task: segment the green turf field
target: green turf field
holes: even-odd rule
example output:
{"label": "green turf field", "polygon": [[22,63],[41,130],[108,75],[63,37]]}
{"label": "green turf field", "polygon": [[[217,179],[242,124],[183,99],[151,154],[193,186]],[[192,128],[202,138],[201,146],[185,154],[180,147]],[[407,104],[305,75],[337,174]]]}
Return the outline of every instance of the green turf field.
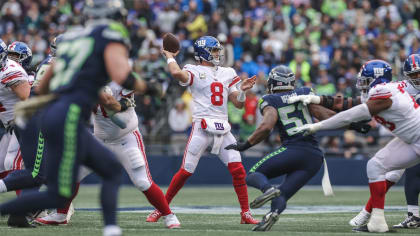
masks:
{"label": "green turf field", "polygon": [[[310,187],[301,191],[289,201],[288,208],[270,232],[251,232],[252,225],[240,225],[239,209],[233,189],[227,185],[226,187],[186,187],[180,192],[171,204],[182,225],[182,229],[170,230],[164,228],[163,222],[153,223],[146,223],[145,219],[151,208],[142,194],[132,187],[122,187],[120,193],[119,206],[122,210],[119,214],[119,224],[123,229],[124,235],[197,235],[201,236],[208,235],[255,235],[259,234],[268,235],[353,235],[358,234],[351,231],[351,227],[347,223],[360,209],[368,197],[368,188],[335,188],[335,197],[323,197],[320,187]],[[82,186],[75,202],[76,212],[69,225],[52,227],[41,226],[35,229],[13,229],[7,227],[5,217],[0,217],[0,236],[11,235],[52,235],[56,236],[79,235],[101,235],[102,229],[102,219],[99,211],[95,210],[98,206],[98,186]],[[399,223],[405,216],[405,207],[404,194],[401,188],[391,189],[385,204],[390,207],[386,210],[386,217],[389,225]],[[420,229],[412,230],[398,230],[392,235],[420,235]],[[268,211],[268,205],[263,208],[253,212],[259,220],[264,213]],[[251,201],[260,193],[250,188],[249,193]],[[1,203],[15,195],[10,193],[0,196]]]}

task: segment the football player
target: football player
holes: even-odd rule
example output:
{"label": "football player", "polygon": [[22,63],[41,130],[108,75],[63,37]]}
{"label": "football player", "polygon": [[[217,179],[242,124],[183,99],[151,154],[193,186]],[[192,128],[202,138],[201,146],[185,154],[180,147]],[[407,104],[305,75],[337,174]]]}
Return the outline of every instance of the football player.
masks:
{"label": "football player", "polygon": [[[235,150],[225,150],[224,147],[236,141],[231,133],[228,121],[227,104],[229,99],[237,108],[242,108],[244,104],[246,91],[252,88],[255,83],[255,77],[249,78],[243,81],[237,89],[240,80],[234,69],[219,66],[221,63],[222,57],[221,53],[222,47],[216,38],[209,36],[203,36],[197,40],[194,44],[195,59],[199,62],[198,65],[186,64],[182,70],[174,58],[178,54],[163,50],[163,54],[166,56],[169,70],[173,78],[177,79],[182,86],[189,86],[192,94],[193,112],[193,119],[192,130],[184,153],[182,165],[178,172],[174,176],[166,193],[166,198],[169,204],[189,177],[193,174],[200,159],[207,147],[213,143],[211,152],[218,155],[223,164],[226,165],[233,179],[233,185],[239,201],[241,209],[241,223],[246,224],[254,224],[259,223],[252,216],[249,210],[247,188],[245,179],[246,173],[241,162],[241,157],[239,152]],[[163,214],[157,210],[151,213],[147,219],[148,222],[156,222],[160,217]]]}
{"label": "football player", "polygon": [[[404,90],[405,82],[391,83],[392,77],[392,69],[390,65],[384,61],[380,60],[372,60],[363,65],[358,77],[358,87],[368,91],[367,101],[348,110],[341,112],[330,118],[315,124],[308,124],[298,128],[298,131],[307,134],[311,134],[317,131],[344,127],[355,121],[369,120],[373,117],[377,122],[384,126],[393,133],[396,137],[383,148],[376,153],[374,157],[370,159],[367,165],[367,172],[372,200],[372,212],[369,221],[366,226],[362,226],[356,229],[356,231],[379,232],[386,232],[389,230],[384,215],[384,202],[387,189],[386,175],[388,171],[404,169],[415,165],[420,162],[420,135],[418,131],[420,130],[420,111],[419,106],[410,94]],[[393,153],[399,153],[398,158],[393,157]]]}
{"label": "football player", "polygon": [[129,34],[126,28],[114,19],[120,19],[125,12],[123,0],[89,0],[85,2],[83,12],[87,19],[84,27],[68,31],[63,36],[63,40],[57,48],[57,58],[53,65],[48,69],[36,90],[39,95],[49,95],[32,98],[20,107],[29,107],[45,105],[35,116],[41,128],[46,147],[44,151],[47,163],[48,187],[46,191],[28,194],[0,205],[0,214],[23,214],[33,210],[63,207],[73,194],[80,164],[85,165],[97,173],[103,180],[101,191],[101,202],[105,226],[103,235],[122,235],[121,229],[117,225],[116,218],[117,196],[122,168],[114,154],[97,140],[88,130],[86,123],[90,116],[91,109],[98,99],[100,89],[108,83],[109,78],[127,89],[141,92],[145,90],[146,86],[145,82],[137,79],[130,73],[130,66],[128,62]]}
{"label": "football player", "polygon": [[[177,218],[171,211],[164,195],[159,186],[154,183],[150,174],[147,161],[142,137],[138,128],[138,118],[134,108],[134,91],[125,89],[113,82],[104,88],[106,93],[110,95],[102,104],[97,106],[94,110],[94,136],[103,142],[110,150],[114,152],[128,174],[134,185],[141,191],[142,191],[150,203],[163,214],[165,226],[169,228],[179,228],[180,224]],[[51,225],[66,224],[68,221],[68,208],[58,209],[47,216],[34,220],[39,223]],[[126,128],[119,127],[111,121],[110,116],[113,112],[118,112],[116,115],[126,124]],[[79,182],[90,173],[85,171],[79,178]],[[151,91],[151,86],[148,86],[148,90]]]}
{"label": "football player", "polygon": [[[274,128],[278,127],[281,136],[282,146],[276,150],[266,155],[255,164],[250,170],[247,177],[247,184],[260,190],[264,193],[255,199],[251,204],[251,208],[259,208],[267,202],[271,200],[271,210],[265,215],[260,223],[253,227],[252,231],[268,231],[278,219],[280,214],[285,210],[287,201],[317,173],[321,167],[323,162],[323,154],[319,147],[317,140],[313,135],[303,136],[302,133],[296,132],[297,128],[305,124],[309,124],[313,123],[313,116],[320,120],[326,119],[336,113],[319,105],[311,104],[309,107],[303,106],[300,101],[293,104],[287,104],[288,97],[295,95],[313,94],[311,88],[305,87],[295,89],[295,76],[291,69],[284,65],[280,65],[272,69],[268,78],[268,87],[269,93],[261,98],[259,102],[260,110],[263,115],[263,121],[245,143],[232,144],[226,147],[227,150],[232,150],[244,151],[266,139]],[[269,179],[274,178],[286,174],[285,180],[281,186],[277,187],[269,183]]]}

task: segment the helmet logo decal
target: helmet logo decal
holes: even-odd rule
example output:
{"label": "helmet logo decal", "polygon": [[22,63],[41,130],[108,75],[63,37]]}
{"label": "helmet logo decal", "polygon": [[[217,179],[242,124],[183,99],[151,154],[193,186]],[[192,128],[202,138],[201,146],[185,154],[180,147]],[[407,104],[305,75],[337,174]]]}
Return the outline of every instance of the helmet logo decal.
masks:
{"label": "helmet logo decal", "polygon": [[373,68],[374,72],[374,77],[376,78],[380,77],[384,75],[384,68]]}
{"label": "helmet logo decal", "polygon": [[197,43],[197,45],[201,47],[205,46],[206,41],[204,40],[198,40]]}

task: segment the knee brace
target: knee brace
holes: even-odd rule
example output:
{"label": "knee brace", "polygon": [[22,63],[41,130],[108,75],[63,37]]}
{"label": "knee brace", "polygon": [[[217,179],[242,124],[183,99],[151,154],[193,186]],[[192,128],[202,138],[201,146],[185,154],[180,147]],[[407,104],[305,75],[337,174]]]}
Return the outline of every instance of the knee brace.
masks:
{"label": "knee brace", "polygon": [[403,174],[405,170],[406,169],[403,169],[399,170],[395,170],[387,172],[385,175],[386,180],[391,181],[389,182],[397,183],[399,181]]}
{"label": "knee brace", "polygon": [[385,168],[380,164],[378,160],[374,157],[375,158],[370,159],[367,164],[367,175],[369,179],[369,183],[373,182],[384,181],[385,181],[385,175],[387,172]]}

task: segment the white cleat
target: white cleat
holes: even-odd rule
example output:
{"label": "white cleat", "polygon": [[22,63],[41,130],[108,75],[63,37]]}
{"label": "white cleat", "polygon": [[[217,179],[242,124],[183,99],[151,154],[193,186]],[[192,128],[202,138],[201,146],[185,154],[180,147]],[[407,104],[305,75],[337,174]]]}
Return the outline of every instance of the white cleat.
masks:
{"label": "white cleat", "polygon": [[372,211],[370,219],[367,225],[369,232],[376,232],[383,233],[389,231],[389,229],[384,216],[384,209],[373,208]]}
{"label": "white cleat", "polygon": [[36,223],[43,225],[65,225],[68,223],[66,214],[58,213],[57,212],[55,209],[54,211],[47,215],[47,216],[41,218],[37,218],[33,221]]}
{"label": "white cleat", "polygon": [[170,214],[162,217],[164,218],[164,223],[166,227],[170,229],[181,228],[181,225],[175,214],[172,213]]}
{"label": "white cleat", "polygon": [[349,221],[350,226],[359,227],[367,224],[371,215],[370,213],[365,210],[365,208],[363,208],[356,216]]}
{"label": "white cleat", "polygon": [[73,203],[71,203],[66,217],[67,223],[69,223],[71,219],[71,218],[74,214],[74,212],[75,212]]}
{"label": "white cleat", "polygon": [[122,231],[120,227],[116,225],[107,225],[106,227],[105,225],[103,232],[103,236],[120,236],[122,235]]}

